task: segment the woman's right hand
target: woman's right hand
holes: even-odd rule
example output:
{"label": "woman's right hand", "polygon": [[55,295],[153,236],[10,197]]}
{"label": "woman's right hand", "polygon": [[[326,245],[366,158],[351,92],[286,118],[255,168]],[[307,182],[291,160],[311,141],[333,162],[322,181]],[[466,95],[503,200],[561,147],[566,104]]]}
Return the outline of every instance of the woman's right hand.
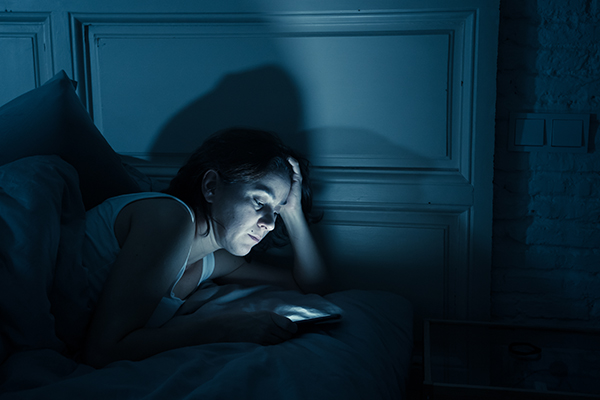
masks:
{"label": "woman's right hand", "polygon": [[205,310],[200,309],[194,313],[176,316],[159,329],[186,331],[190,337],[189,345],[224,342],[247,342],[265,345],[278,344],[290,339],[298,330],[297,325],[287,318],[270,311],[263,311],[249,312],[237,311],[233,312],[223,311],[217,314],[208,314]]}
{"label": "woman's right hand", "polygon": [[209,329],[213,330],[216,342],[249,342],[264,345],[271,345],[278,344],[291,339],[298,329],[296,324],[289,319],[285,317],[269,311],[259,311],[255,312],[246,312],[224,313],[210,319],[213,325]]}

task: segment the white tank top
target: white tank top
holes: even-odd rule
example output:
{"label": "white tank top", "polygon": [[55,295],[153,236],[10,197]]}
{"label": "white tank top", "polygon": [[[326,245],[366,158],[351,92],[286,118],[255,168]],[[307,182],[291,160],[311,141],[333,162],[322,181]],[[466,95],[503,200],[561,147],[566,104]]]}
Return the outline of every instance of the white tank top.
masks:
{"label": "white tank top", "polygon": [[[140,199],[165,197],[172,198],[184,205],[189,212],[193,222],[194,215],[187,205],[177,198],[167,194],[156,192],[143,192],[113,197],[86,212],[86,229],[83,250],[83,265],[87,270],[90,289],[90,307],[95,308],[101,291],[112,266],[121,250],[114,232],[114,225],[119,212],[127,205]],[[173,290],[183,275],[188,260],[186,259],[174,281],[170,286],[145,326],[150,328],[161,326],[173,317],[184,301],[174,295]],[[214,254],[212,253],[203,258],[202,274],[197,285],[209,279],[214,270]]]}

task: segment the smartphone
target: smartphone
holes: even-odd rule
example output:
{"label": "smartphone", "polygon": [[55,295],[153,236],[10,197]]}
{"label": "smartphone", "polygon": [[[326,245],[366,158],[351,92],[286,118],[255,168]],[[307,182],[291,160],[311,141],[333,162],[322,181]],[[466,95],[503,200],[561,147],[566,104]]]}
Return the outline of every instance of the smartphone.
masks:
{"label": "smartphone", "polygon": [[309,317],[307,318],[294,321],[296,324],[300,326],[316,324],[328,322],[336,322],[341,319],[341,315],[339,314],[329,314],[325,315],[322,315],[313,317]]}

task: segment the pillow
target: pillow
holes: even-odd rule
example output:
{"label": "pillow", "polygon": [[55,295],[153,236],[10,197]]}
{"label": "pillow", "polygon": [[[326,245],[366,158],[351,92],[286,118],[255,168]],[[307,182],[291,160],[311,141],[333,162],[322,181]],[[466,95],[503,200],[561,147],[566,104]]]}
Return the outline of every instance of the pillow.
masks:
{"label": "pillow", "polygon": [[12,352],[33,349],[52,349],[59,352],[80,346],[89,316],[87,305],[87,280],[81,265],[81,248],[85,230],[85,211],[78,188],[78,176],[74,168],[56,155],[26,157],[0,167],[0,251],[0,362]]}
{"label": "pillow", "polygon": [[109,197],[139,191],[139,187],[126,171],[118,154],[113,150],[94,124],[75,91],[76,82],[70,80],[65,72],[61,71],[43,85],[14,99],[0,108],[0,166],[28,156],[41,155],[58,155],[73,166],[79,174],[79,185],[86,210],[96,206]]}

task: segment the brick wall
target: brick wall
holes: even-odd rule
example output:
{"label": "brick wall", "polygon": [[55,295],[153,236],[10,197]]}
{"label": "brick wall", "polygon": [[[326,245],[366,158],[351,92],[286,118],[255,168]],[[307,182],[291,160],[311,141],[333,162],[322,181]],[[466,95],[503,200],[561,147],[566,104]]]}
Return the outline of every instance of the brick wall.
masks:
{"label": "brick wall", "polygon": [[[600,105],[600,0],[501,0],[497,89],[496,139],[494,183],[494,215],[492,269],[492,317],[497,320],[540,322],[549,322],[598,327],[600,322],[600,134],[597,121]],[[507,151],[508,118],[511,111],[527,111],[551,113],[591,113],[592,117],[589,153],[517,153]]]}

